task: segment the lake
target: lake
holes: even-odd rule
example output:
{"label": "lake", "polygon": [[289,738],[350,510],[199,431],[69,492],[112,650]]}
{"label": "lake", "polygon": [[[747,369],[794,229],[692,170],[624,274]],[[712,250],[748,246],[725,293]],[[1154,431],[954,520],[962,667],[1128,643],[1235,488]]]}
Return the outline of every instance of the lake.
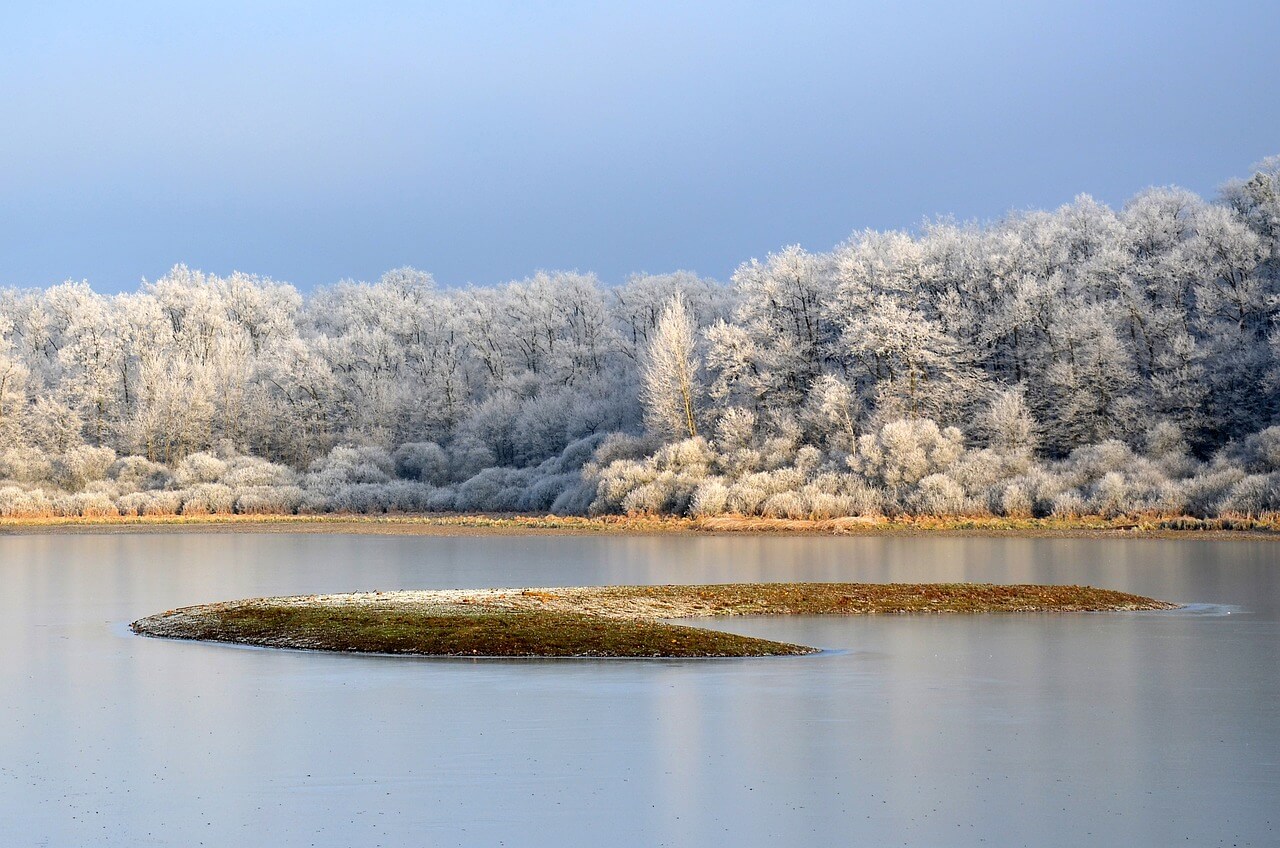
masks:
{"label": "lake", "polygon": [[[1280,545],[1254,541],[603,536],[392,537],[307,534],[167,533],[0,536],[0,816],[6,845],[339,845],[700,846],[713,845],[1278,845],[1280,826]],[[795,580],[1086,583],[1190,604],[1174,612],[715,620],[712,627],[830,649],[817,656],[726,660],[471,660],[344,656],[145,639],[127,631],[129,620],[176,606],[251,596],[375,589]]]}

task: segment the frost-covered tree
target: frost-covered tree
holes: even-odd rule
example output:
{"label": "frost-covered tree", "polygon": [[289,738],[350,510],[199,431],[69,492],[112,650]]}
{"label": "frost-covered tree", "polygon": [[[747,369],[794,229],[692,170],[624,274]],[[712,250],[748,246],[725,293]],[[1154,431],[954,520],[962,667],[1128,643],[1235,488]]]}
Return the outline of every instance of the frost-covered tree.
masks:
{"label": "frost-covered tree", "polygon": [[[686,272],[636,275],[612,286],[587,273],[547,271],[495,285],[453,289],[412,268],[395,268],[373,282],[341,281],[304,295],[288,284],[239,272],[221,276],[179,265],[133,292],[106,297],[80,281],[0,294],[0,514],[162,514],[168,512],[497,509],[728,512],[789,518],[962,512],[1018,516],[1059,514],[1270,515],[1280,470],[1271,459],[1280,412],[1280,157],[1271,157],[1209,201],[1172,186],[1149,189],[1115,210],[1083,194],[1055,210],[1019,212],[993,222],[930,221],[913,231],[859,232],[827,253],[791,246],[740,265],[727,285]],[[193,455],[226,464],[218,475],[189,475]]]}
{"label": "frost-covered tree", "polygon": [[697,374],[699,367],[696,350],[696,327],[681,294],[677,292],[666,305],[653,332],[643,360],[643,379],[642,398],[644,403],[646,423],[655,431],[674,438],[692,438],[698,435],[699,406],[701,390]]}

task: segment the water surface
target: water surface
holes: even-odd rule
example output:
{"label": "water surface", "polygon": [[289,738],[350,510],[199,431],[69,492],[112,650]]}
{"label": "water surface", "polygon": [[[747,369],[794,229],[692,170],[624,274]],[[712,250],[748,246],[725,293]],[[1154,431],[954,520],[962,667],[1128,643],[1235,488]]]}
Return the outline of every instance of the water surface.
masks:
{"label": "water surface", "polygon": [[[154,535],[43,535],[0,538],[0,821],[11,845],[836,845],[1277,845],[1280,786],[1280,546],[1250,541],[712,537],[402,537],[175,533]],[[248,596],[378,589],[754,580],[1084,582],[1191,604],[1178,612],[1045,615],[740,619],[715,621],[714,627],[832,649],[814,657],[719,660],[445,660],[327,655],[146,639],[127,633],[128,620],[175,606]]]}

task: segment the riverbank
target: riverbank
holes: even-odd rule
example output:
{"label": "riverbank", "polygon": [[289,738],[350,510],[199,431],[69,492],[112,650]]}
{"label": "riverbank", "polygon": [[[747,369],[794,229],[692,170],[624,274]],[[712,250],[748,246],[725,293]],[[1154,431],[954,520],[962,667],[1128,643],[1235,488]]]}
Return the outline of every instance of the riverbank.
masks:
{"label": "riverbank", "polygon": [[930,613],[1065,612],[1172,609],[1178,605],[1117,591],[1080,586],[941,584],[767,583],[739,584],[580,587],[382,592],[250,599],[180,608],[134,621],[131,630],[147,636],[326,651],[447,656],[546,657],[710,657],[796,655],[817,652],[814,648],[667,623],[663,619],[752,615],[845,615]]}
{"label": "riverbank", "polygon": [[1075,518],[1013,519],[993,517],[955,518],[846,518],[811,520],[724,516],[706,519],[653,516],[608,516],[592,518],[574,516],[495,514],[355,515],[248,515],[226,514],[191,516],[137,516],[0,518],[0,534],[55,533],[172,532],[176,530],[197,532],[328,533],[392,535],[517,535],[530,533],[567,535],[770,534],[829,536],[956,536],[995,537],[1250,539],[1280,540],[1280,521],[1242,518],[1202,519],[1187,517],[1142,519],[1089,517]]}

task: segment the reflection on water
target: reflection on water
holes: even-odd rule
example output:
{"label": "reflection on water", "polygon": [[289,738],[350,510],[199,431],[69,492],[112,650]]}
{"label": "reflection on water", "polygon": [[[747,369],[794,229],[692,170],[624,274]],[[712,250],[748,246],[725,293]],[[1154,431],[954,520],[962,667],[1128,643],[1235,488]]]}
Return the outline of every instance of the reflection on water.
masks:
{"label": "reflection on water", "polygon": [[[1274,802],[1280,795],[1280,548],[1262,543],[1068,540],[577,537],[442,538],[178,534],[0,537],[0,816],[11,844],[707,845],[734,844],[1080,845],[1279,844]],[[445,661],[337,656],[146,640],[127,634],[127,620],[173,606],[242,596],[370,589],[740,580],[979,581],[1089,583],[1192,604],[1169,613],[720,620],[712,626],[835,649],[814,657],[716,661]]]}

